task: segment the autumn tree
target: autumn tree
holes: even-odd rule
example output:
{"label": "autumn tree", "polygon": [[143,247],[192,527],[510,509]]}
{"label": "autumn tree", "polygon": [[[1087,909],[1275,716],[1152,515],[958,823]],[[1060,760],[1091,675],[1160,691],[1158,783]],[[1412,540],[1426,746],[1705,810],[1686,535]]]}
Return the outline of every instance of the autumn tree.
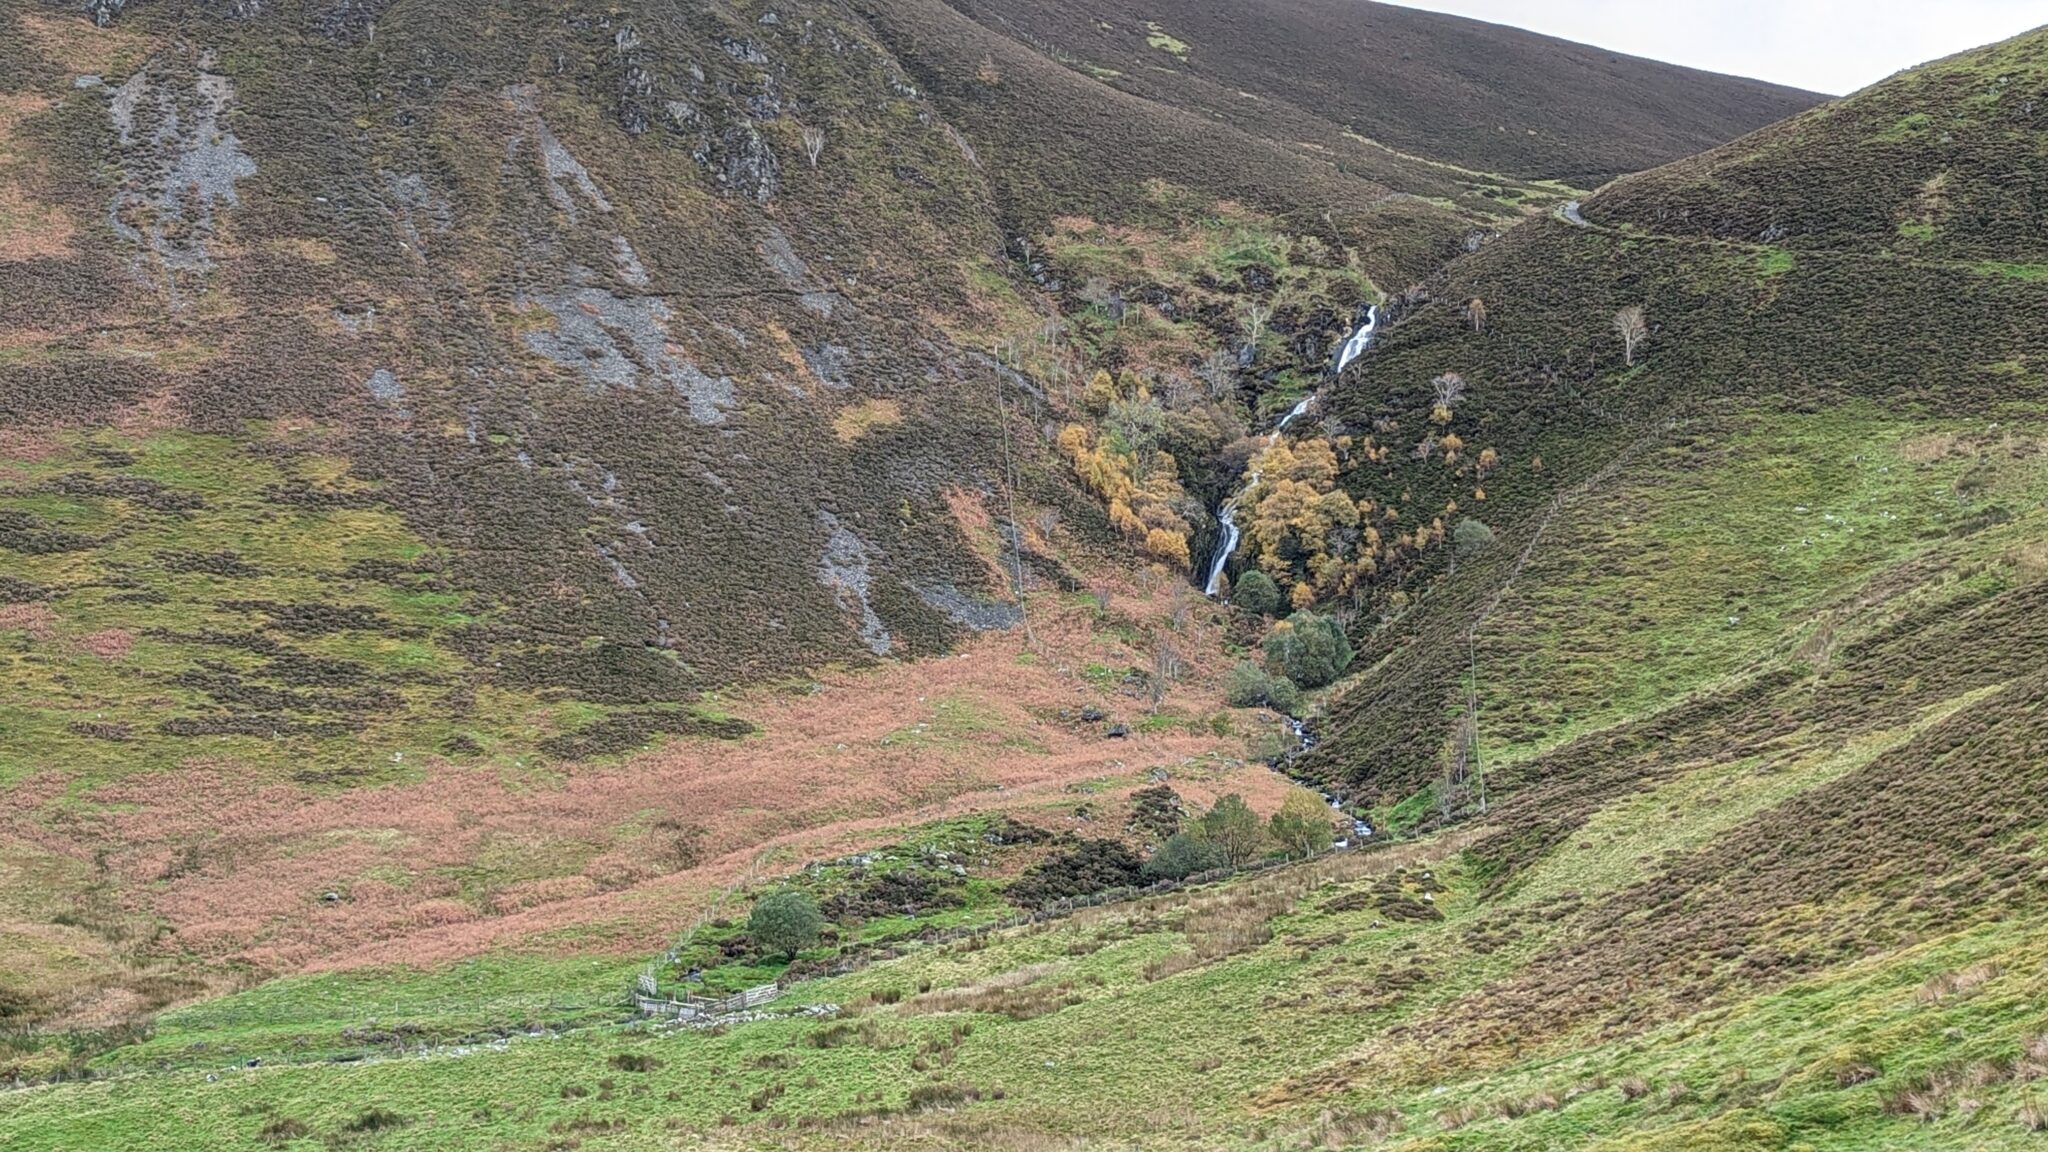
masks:
{"label": "autumn tree", "polygon": [[1341,594],[1374,569],[1373,555],[1379,546],[1377,531],[1364,521],[1372,509],[1369,503],[1363,509],[1338,487],[1339,463],[1333,442],[1319,438],[1293,442],[1282,440],[1265,449],[1252,463],[1260,481],[1246,493],[1245,504],[1250,514],[1244,525],[1246,536],[1256,550],[1258,566],[1286,591],[1288,602],[1298,608],[1315,602],[1318,597]]}
{"label": "autumn tree", "polygon": [[1099,371],[1083,391],[1082,411],[1100,420],[1100,432],[1082,423],[1070,423],[1061,430],[1056,441],[1084,485],[1104,500],[1112,526],[1154,558],[1182,570],[1191,568],[1189,517],[1200,512],[1181,484],[1175,457],[1160,446],[1168,430],[1165,411],[1143,383],[1128,372],[1116,378]]}
{"label": "autumn tree", "polygon": [[1614,329],[1624,342],[1625,363],[1632,368],[1637,348],[1647,338],[1648,332],[1645,310],[1641,305],[1631,305],[1616,312],[1613,319]]}
{"label": "autumn tree", "polygon": [[1272,313],[1271,305],[1257,301],[1247,301],[1239,311],[1239,324],[1243,337],[1243,347],[1255,351]]}
{"label": "autumn tree", "polygon": [[1184,674],[1186,667],[1184,660],[1170,633],[1162,629],[1154,633],[1152,649],[1152,665],[1147,685],[1152,711],[1156,713],[1163,702],[1172,684]]}
{"label": "autumn tree", "polygon": [[1482,298],[1474,296],[1467,303],[1465,309],[1465,316],[1474,333],[1480,333],[1484,331],[1488,316],[1486,306]]}
{"label": "autumn tree", "polygon": [[1432,387],[1436,400],[1431,419],[1441,425],[1448,425],[1454,417],[1456,408],[1464,399],[1467,384],[1459,373],[1447,372],[1432,379]]}
{"label": "autumn tree", "polygon": [[1211,353],[1196,367],[1196,375],[1208,388],[1212,397],[1219,401],[1230,400],[1236,393],[1238,375],[1237,360],[1228,353],[1220,350]]}
{"label": "autumn tree", "polygon": [[1305,858],[1329,849],[1334,839],[1334,824],[1331,811],[1320,798],[1308,790],[1297,788],[1289,792],[1280,809],[1273,814],[1268,825],[1269,836],[1292,858]]}

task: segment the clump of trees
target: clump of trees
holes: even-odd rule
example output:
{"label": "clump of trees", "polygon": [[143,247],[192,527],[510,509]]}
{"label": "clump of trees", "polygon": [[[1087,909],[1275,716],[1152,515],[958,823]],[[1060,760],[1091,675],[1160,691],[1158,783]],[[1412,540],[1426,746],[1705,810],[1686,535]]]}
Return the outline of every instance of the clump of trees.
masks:
{"label": "clump of trees", "polygon": [[1347,669],[1355,654],[1341,625],[1335,619],[1304,610],[1275,625],[1262,644],[1267,668],[1289,679],[1298,687],[1312,689],[1332,683]]}
{"label": "clump of trees", "polygon": [[797,954],[816,943],[825,924],[824,917],[813,900],[807,895],[791,888],[768,894],[755,904],[748,922],[748,937],[757,949],[767,955],[781,954],[793,960]]}
{"label": "clump of trees", "polygon": [[1235,707],[1270,707],[1284,713],[1293,714],[1299,706],[1300,687],[1284,675],[1277,675],[1251,661],[1243,661],[1233,668],[1227,681],[1226,694],[1228,703]]}
{"label": "clump of trees", "polygon": [[1238,433],[1230,419],[1183,381],[1168,390],[1184,402],[1168,405],[1146,383],[1128,371],[1115,377],[1099,370],[1084,390],[1078,407],[1089,422],[1069,422],[1058,435],[1058,443],[1084,485],[1105,502],[1113,525],[1136,546],[1161,561],[1186,571],[1192,566],[1189,543],[1192,522],[1204,513],[1183,487],[1175,450],[1198,459],[1216,450]]}
{"label": "clump of trees", "polygon": [[1282,439],[1262,451],[1252,464],[1260,480],[1247,494],[1245,503],[1251,513],[1244,532],[1256,550],[1259,569],[1287,592],[1287,600],[1294,608],[1307,608],[1321,597],[1343,594],[1378,567],[1374,557],[1380,545],[1379,531],[1367,520],[1374,508],[1370,500],[1361,505],[1338,487],[1340,447],[1350,447],[1319,438],[1292,442]]}
{"label": "clump of trees", "polygon": [[1294,789],[1270,819],[1263,822],[1238,793],[1225,795],[1207,812],[1165,842],[1143,866],[1148,879],[1178,879],[1227,867],[1241,867],[1276,853],[1292,858],[1303,858],[1329,849],[1334,840],[1334,820],[1322,800],[1307,789]]}

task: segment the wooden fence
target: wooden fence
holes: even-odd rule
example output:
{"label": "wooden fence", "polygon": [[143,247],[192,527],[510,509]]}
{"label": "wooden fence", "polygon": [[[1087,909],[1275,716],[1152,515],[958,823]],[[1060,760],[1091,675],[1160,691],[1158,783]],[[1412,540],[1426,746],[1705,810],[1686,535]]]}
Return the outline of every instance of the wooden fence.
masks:
{"label": "wooden fence", "polygon": [[764,984],[721,998],[686,995],[681,1001],[658,997],[653,979],[643,974],[638,984],[634,998],[637,1011],[642,1015],[681,1020],[705,1020],[739,1013],[773,1001],[782,994],[783,988],[777,983]]}

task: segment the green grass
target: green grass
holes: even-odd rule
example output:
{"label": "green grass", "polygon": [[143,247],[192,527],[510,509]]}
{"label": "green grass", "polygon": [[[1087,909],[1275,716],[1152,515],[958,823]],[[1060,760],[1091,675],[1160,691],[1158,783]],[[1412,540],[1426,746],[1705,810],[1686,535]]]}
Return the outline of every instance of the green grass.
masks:
{"label": "green grass", "polygon": [[[2048,493],[2048,476],[2031,455],[1979,440],[1982,422],[1902,421],[1868,405],[1852,404],[1819,415],[1757,414],[1718,439],[1715,449],[1668,450],[1635,466],[1630,476],[1561,515],[1551,538],[1480,636],[1478,653],[1486,754],[1497,761],[1534,755],[1580,733],[1647,713],[1760,663],[1788,655],[1831,608],[1852,599],[1862,584],[1915,557],[1938,557],[1958,563],[1998,557],[2041,528],[2037,512]],[[1973,515],[1996,507],[2021,518],[1957,538]],[[1547,686],[1539,700],[1522,689],[1532,682]],[[1920,457],[1948,444],[1936,459]]]}
{"label": "green grass", "polygon": [[2024,264],[1993,262],[1984,262],[1975,266],[1976,271],[1985,275],[1992,275],[2030,282],[2048,281],[2048,264]]}
{"label": "green grass", "polygon": [[[1406,868],[1401,890],[1413,896],[1433,886],[1442,921],[1395,921],[1375,907],[1330,912],[1337,898],[1370,890],[1374,877],[1354,858],[1097,912],[970,946],[947,945],[795,989],[788,1002],[850,1005],[843,1030],[813,1019],[765,1020],[718,1034],[594,1024],[553,1039],[496,1035],[600,1016],[598,986],[625,974],[616,964],[500,958],[430,975],[391,971],[295,979],[163,1018],[157,1037],[108,1061],[118,1078],[0,1096],[0,1134],[18,1149],[130,1146],[257,1148],[264,1125],[289,1118],[328,1138],[374,1108],[407,1118],[381,1146],[428,1149],[543,1142],[579,1125],[607,1124],[605,1147],[662,1148],[679,1133],[716,1131],[728,1115],[765,1138],[761,1125],[904,1107],[914,1086],[974,1084],[983,1098],[966,1107],[975,1124],[1107,1138],[1144,1115],[1158,1147],[1273,1148],[1346,1117],[1398,1114],[1393,1146],[1421,1148],[2016,1148],[2029,1146],[2014,1117],[2026,1085],[2001,1076],[1969,1093],[1978,1106],[1928,1123],[1887,1112],[1885,1102],[1917,1077],[1945,1067],[2014,1059],[2024,1038],[2048,1025],[2041,1003],[2048,937],[2035,920],[1986,926],[1912,946],[1619,1040],[1585,1043],[1530,1037],[1524,1055],[1505,1048],[1466,1054],[1454,1062],[1389,1030],[1423,1021],[1508,974],[1552,931],[1537,917],[1511,945],[1481,954],[1466,939],[1492,910],[1455,859]],[[1147,970],[1189,947],[1201,915],[1262,898],[1266,940],[1156,979]],[[384,1054],[359,1063],[311,1063],[342,1026],[383,1035]],[[1989,961],[2002,973],[1969,993],[1929,1001],[1919,991],[1929,977]],[[1635,848],[1677,847],[1702,829],[1654,819]],[[1303,1095],[1303,1086],[1363,1058],[1377,1073]],[[1496,1108],[1545,1094],[1558,1103],[1506,1119]],[[404,1057],[404,1046],[465,1037],[474,1043]],[[1468,1104],[1479,1115],[1452,1131],[1435,1117]],[[1842,1086],[1844,1069],[1869,1065],[1873,1079]],[[839,1144],[843,1138],[812,1132],[798,1146]],[[588,999],[538,990],[589,988]]]}
{"label": "green grass", "polygon": [[1154,49],[1165,52],[1181,60],[1187,60],[1191,49],[1188,44],[1170,35],[1156,22],[1147,21],[1146,25],[1147,33],[1147,44]]}
{"label": "green grass", "polygon": [[[45,600],[15,611],[36,614],[0,629],[0,653],[10,688],[0,706],[0,785],[52,766],[82,784],[175,766],[201,750],[315,778],[362,783],[399,777],[458,737],[473,741],[496,763],[524,767],[537,760],[535,717],[559,731],[604,718],[611,709],[481,683],[455,643],[463,631],[494,616],[492,602],[447,584],[430,549],[376,493],[346,480],[343,460],[268,454],[222,437],[167,431],[136,440],[107,433],[75,438],[57,455],[10,464],[17,479],[0,487],[0,513],[25,519],[34,538],[68,537],[65,547],[0,549],[0,574],[50,591]],[[178,735],[166,729],[166,721],[255,714],[272,734]],[[306,605],[358,613],[335,624],[281,625],[278,611]],[[296,484],[345,494],[352,503],[306,504],[272,497]],[[472,706],[452,711],[444,700],[457,685],[474,684]]]}

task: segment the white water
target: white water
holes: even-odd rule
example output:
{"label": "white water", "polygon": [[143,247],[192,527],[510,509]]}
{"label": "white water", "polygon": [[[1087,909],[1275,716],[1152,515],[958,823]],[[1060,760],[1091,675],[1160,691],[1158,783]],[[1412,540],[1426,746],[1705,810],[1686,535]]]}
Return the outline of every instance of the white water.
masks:
{"label": "white water", "polygon": [[[1258,484],[1260,477],[1255,468],[1248,471],[1237,492],[1219,509],[1218,517],[1222,532],[1220,544],[1212,559],[1204,588],[1205,595],[1216,597],[1227,564],[1241,541],[1241,532],[1235,521],[1239,500]],[[1331,375],[1335,376],[1369,348],[1376,334],[1380,313],[1378,306],[1369,306],[1364,323],[1345,343],[1338,352]],[[1284,415],[1267,438],[1267,446],[1277,442],[1289,424],[1308,410],[1318,397],[1312,392]]]}

